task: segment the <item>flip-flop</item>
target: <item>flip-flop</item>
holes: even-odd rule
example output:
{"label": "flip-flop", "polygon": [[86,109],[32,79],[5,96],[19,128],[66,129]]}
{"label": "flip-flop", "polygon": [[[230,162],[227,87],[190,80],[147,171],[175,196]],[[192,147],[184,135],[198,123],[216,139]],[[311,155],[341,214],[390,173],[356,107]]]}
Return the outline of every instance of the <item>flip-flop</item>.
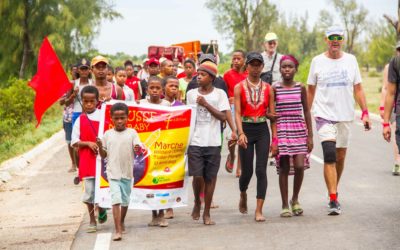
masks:
{"label": "flip-flop", "polygon": [[232,173],[233,171],[234,166],[235,165],[231,164],[231,156],[232,155],[228,154],[225,165],[225,168],[228,173]]}
{"label": "flip-flop", "polygon": [[293,201],[290,202],[293,215],[297,216],[301,216],[303,213],[303,209],[301,207],[299,202],[298,201],[296,202],[291,202]]}
{"label": "flip-flop", "polygon": [[114,236],[113,241],[118,241],[122,240],[122,236]]}
{"label": "flip-flop", "polygon": [[280,217],[287,218],[292,217],[292,214],[290,210],[288,209],[290,208],[283,208],[280,214]]}
{"label": "flip-flop", "polygon": [[105,223],[107,220],[107,213],[106,208],[105,210],[104,208],[102,212],[99,212],[98,218],[98,222],[101,224]]}
{"label": "flip-flop", "polygon": [[89,225],[89,226],[86,230],[87,233],[95,233],[97,230],[97,226],[95,225]]}

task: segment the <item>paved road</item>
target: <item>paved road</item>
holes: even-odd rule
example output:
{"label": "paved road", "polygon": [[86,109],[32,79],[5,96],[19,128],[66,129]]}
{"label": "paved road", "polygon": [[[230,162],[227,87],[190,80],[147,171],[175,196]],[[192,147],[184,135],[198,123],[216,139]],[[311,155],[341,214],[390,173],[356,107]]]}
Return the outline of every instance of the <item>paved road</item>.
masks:
{"label": "paved road", "polygon": [[[146,226],[151,214],[145,211],[130,210],[126,219],[127,233],[121,242],[108,242],[114,227],[111,219],[101,227],[97,234],[88,234],[83,231],[87,226],[87,216],[84,220],[73,243],[72,249],[110,249],[304,249],[400,249],[400,208],[399,203],[400,177],[391,176],[391,169],[393,158],[390,145],[384,142],[381,137],[381,128],[378,123],[374,123],[374,129],[368,133],[364,132],[362,126],[356,122],[352,127],[352,141],[339,191],[343,211],[341,216],[332,217],[327,215],[327,195],[320,162],[313,160],[311,168],[306,173],[300,199],[304,209],[304,217],[279,218],[281,206],[278,179],[274,167],[268,167],[268,186],[266,204],[264,211],[267,219],[265,223],[256,223],[254,219],[255,199],[255,179],[254,176],[249,191],[249,215],[240,214],[237,207],[239,198],[238,181],[233,175],[228,173],[221,167],[215,195],[215,200],[220,208],[212,210],[212,215],[217,224],[211,227],[192,221],[190,215],[191,207],[176,209],[174,219],[169,221],[169,228],[150,228]],[[315,140],[316,147],[313,154],[321,159],[321,148],[317,138]],[[227,150],[223,150],[223,160]]]}

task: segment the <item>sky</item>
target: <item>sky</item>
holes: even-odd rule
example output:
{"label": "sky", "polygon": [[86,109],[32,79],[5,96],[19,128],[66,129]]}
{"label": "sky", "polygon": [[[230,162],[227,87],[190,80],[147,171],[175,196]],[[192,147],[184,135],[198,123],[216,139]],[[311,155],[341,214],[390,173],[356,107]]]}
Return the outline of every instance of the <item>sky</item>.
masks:
{"label": "sky", "polygon": [[[212,11],[205,7],[206,0],[114,0],[115,8],[123,17],[112,21],[101,21],[99,34],[95,39],[93,43],[94,47],[102,53],[113,54],[117,52],[123,52],[130,55],[138,55],[147,54],[147,48],[151,45],[167,46],[172,44],[195,40],[199,40],[203,43],[209,43],[210,40],[217,40],[219,45],[220,51],[227,53],[231,50],[230,45],[230,41],[217,32],[214,26],[212,18]],[[317,20],[319,15],[319,11],[325,8],[329,11],[333,9],[328,0],[269,0],[273,3],[276,4],[279,12],[284,13],[287,17],[292,16],[303,16],[308,12],[310,28]],[[375,20],[382,19],[383,14],[388,14],[393,17],[397,16],[397,0],[356,0],[369,10],[369,20]]]}

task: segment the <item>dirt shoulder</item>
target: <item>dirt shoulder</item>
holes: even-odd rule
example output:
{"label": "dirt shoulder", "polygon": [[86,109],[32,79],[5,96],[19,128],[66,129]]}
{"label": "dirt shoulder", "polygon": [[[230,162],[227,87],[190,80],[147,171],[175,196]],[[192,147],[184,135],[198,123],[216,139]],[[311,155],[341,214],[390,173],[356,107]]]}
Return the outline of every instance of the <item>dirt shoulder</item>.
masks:
{"label": "dirt shoulder", "polygon": [[66,172],[70,163],[65,142],[60,138],[49,147],[45,154],[38,155],[34,160],[30,162],[29,166],[15,173],[9,182],[0,184],[0,227],[1,243],[0,249],[69,249],[81,222],[85,210],[80,200],[82,190],[81,186],[75,186],[72,181],[75,174]]}

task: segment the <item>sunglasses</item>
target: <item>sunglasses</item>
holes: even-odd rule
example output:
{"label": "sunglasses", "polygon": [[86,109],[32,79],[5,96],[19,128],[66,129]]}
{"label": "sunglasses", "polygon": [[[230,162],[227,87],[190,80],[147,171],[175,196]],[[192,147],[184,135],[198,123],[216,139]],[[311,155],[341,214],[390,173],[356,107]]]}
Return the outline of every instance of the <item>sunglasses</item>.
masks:
{"label": "sunglasses", "polygon": [[276,41],[269,41],[268,44],[271,45],[275,45],[276,43]]}
{"label": "sunglasses", "polygon": [[331,41],[343,41],[344,39],[344,37],[339,35],[332,35],[328,37],[328,40]]}

